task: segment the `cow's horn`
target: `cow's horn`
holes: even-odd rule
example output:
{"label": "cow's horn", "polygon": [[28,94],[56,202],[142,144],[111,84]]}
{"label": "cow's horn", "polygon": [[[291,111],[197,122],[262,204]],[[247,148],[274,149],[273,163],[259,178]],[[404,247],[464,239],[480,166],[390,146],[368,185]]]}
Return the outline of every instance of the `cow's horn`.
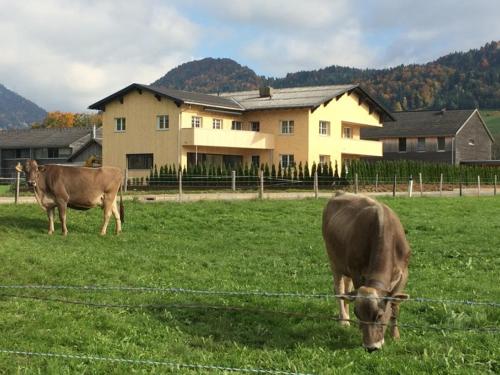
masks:
{"label": "cow's horn", "polygon": [[17,170],[15,171],[22,172],[23,170],[21,164],[18,162],[15,168]]}

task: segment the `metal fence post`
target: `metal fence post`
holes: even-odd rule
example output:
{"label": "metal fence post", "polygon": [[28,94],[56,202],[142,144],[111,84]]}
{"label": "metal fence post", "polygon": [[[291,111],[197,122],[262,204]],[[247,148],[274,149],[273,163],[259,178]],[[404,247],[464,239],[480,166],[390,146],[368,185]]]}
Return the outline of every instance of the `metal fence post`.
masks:
{"label": "metal fence post", "polygon": [[459,196],[461,197],[463,194],[463,187],[462,178],[460,178],[459,187]]}
{"label": "metal fence post", "polygon": [[232,187],[232,191],[235,192],[236,190],[236,171],[232,170],[231,173],[232,185],[231,185]]}
{"label": "metal fence post", "polygon": [[319,188],[318,183],[318,176],[317,171],[315,171],[314,176],[314,180],[313,184],[314,194],[315,198],[318,198],[318,192]]}
{"label": "metal fence post", "polygon": [[179,177],[178,181],[179,185],[179,201],[182,201],[183,190],[182,181],[182,171],[183,170],[179,169]]}
{"label": "metal fence post", "polygon": [[497,192],[497,175],[494,175],[494,196],[496,196]]}
{"label": "metal fence post", "polygon": [[398,176],[394,175],[393,186],[393,191],[392,193],[394,194],[392,194],[394,198],[396,195],[396,189],[397,177]]}
{"label": "metal fence post", "polygon": [[421,198],[423,195],[423,187],[422,174],[423,173],[419,172],[419,177],[420,193]]}
{"label": "metal fence post", "polygon": [[358,175],[359,174],[355,173],[355,193],[358,194],[359,190],[359,186]]}
{"label": "metal fence post", "polygon": [[16,185],[15,200],[15,204],[19,203],[18,202],[19,197],[20,183],[20,174],[21,174],[18,170],[16,173]]}
{"label": "metal fence post", "polygon": [[443,179],[443,173],[440,174],[440,178],[439,191],[441,197],[442,195]]}
{"label": "metal fence post", "polygon": [[263,199],[264,191],[264,171],[262,170],[259,171],[260,179],[259,194],[259,198],[262,199]]}
{"label": "metal fence post", "polygon": [[480,177],[478,174],[477,179],[477,192],[479,198],[480,195],[480,191],[481,187],[480,182]]}

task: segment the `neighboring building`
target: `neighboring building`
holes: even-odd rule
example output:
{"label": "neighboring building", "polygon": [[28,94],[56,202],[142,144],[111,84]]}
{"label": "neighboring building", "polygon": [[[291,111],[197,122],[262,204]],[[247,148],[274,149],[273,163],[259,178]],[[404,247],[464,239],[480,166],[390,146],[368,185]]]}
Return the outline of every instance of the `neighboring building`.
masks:
{"label": "neighboring building", "polygon": [[131,85],[93,104],[88,108],[103,111],[103,164],[129,169],[129,177],[145,176],[154,165],[174,164],[183,166],[202,163],[235,165],[241,163],[286,165],[300,162],[304,163],[336,161],[340,164],[346,159],[356,159],[362,156],[382,156],[382,146],[380,142],[360,140],[360,129],[364,127],[381,127],[383,121],[391,121],[393,116],[357,85],[309,87],[274,90],[268,87],[259,90],[218,95],[203,94],[136,84]]}
{"label": "neighboring building", "polygon": [[378,140],[383,142],[383,160],[398,160],[402,159],[459,164],[464,161],[479,160],[491,160],[491,151],[494,140],[477,109],[471,110],[412,111],[391,113],[396,121],[384,123],[383,128],[363,129],[360,138],[370,140]]}
{"label": "neighboring building", "polygon": [[15,167],[18,162],[23,162],[27,159],[35,159],[41,164],[73,164],[82,165],[89,156],[94,155],[99,159],[102,153],[101,146],[102,133],[101,129],[77,127],[75,128],[48,128],[0,131],[0,176],[5,177],[10,177],[15,174]]}

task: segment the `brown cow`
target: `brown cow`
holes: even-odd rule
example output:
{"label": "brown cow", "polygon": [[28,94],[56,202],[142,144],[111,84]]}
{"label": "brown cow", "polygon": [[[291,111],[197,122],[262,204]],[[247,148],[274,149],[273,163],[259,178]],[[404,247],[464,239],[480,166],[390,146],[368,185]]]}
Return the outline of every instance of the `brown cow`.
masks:
{"label": "brown cow", "polygon": [[[406,239],[403,227],[395,213],[387,206],[367,197],[346,193],[339,193],[330,200],[324,210],[322,231],[333,274],[335,294],[344,296],[339,299],[340,317],[342,325],[349,325],[349,301],[355,301],[354,311],[359,320],[363,336],[363,345],[369,352],[382,348],[385,331],[390,319],[392,338],[399,339],[397,320],[399,309],[399,302],[408,298],[407,294],[401,293],[406,284],[408,276],[408,264],[411,251]],[[399,300],[384,299],[385,297],[391,297]],[[352,283],[355,289],[351,291]]]}
{"label": "brown cow", "polygon": [[[121,223],[123,219],[124,210],[122,201],[121,186],[123,179],[121,169],[113,167],[91,168],[51,165],[38,165],[35,160],[27,160],[22,168],[19,163],[16,169],[25,172],[27,185],[32,187],[36,198],[41,207],[47,212],[49,223],[49,234],[54,233],[54,216],[55,206],[58,210],[61,222],[63,235],[67,235],[66,218],[66,211],[67,207],[80,210],[86,210],[96,206],[102,206],[104,213],[104,220],[100,235],[105,235],[110,217],[113,213],[116,221],[116,233],[121,232]],[[120,212],[118,211],[116,203],[117,194],[120,189]]]}

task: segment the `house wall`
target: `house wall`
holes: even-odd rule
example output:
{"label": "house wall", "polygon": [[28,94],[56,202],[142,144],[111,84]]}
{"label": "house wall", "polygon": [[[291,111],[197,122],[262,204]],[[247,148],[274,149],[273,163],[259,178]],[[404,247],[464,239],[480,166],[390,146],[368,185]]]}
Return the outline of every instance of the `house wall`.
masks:
{"label": "house wall", "polygon": [[[492,142],[483,124],[477,111],[476,111],[460,130],[457,132],[455,146],[455,163],[458,164],[463,160],[491,160],[491,152]],[[473,141],[473,145],[471,144],[471,140]]]}
{"label": "house wall", "polygon": [[391,138],[383,139],[383,160],[411,160],[431,162],[452,163],[452,157],[453,137],[445,137],[445,147],[444,151],[437,151],[437,137],[426,137],[425,151],[417,151],[417,137],[406,137],[406,143],[407,148],[405,152],[399,152],[399,138]]}
{"label": "house wall", "polygon": [[102,156],[102,148],[99,144],[95,143],[93,143],[84,150],[77,156],[73,158],[72,163],[78,164],[82,164],[86,162],[88,158],[92,156],[96,156],[97,158],[101,158]]}

